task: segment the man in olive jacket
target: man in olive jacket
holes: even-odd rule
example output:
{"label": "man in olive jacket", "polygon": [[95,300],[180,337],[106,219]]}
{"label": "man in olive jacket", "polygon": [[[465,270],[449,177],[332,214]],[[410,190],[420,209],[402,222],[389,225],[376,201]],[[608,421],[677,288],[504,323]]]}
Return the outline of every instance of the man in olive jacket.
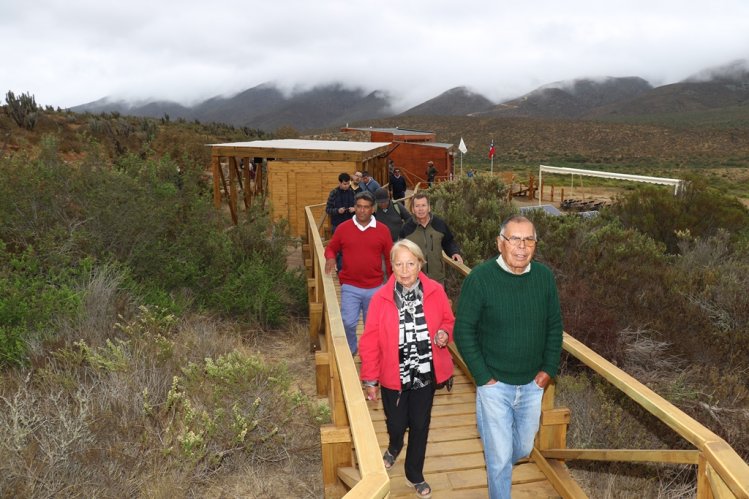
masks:
{"label": "man in olive jacket", "polygon": [[414,195],[412,210],[413,219],[405,223],[400,233],[400,239],[409,239],[418,245],[424,254],[426,261],[422,269],[428,276],[444,285],[445,271],[442,259],[442,250],[458,263],[463,263],[459,247],[445,221],[432,214],[427,193],[420,192]]}

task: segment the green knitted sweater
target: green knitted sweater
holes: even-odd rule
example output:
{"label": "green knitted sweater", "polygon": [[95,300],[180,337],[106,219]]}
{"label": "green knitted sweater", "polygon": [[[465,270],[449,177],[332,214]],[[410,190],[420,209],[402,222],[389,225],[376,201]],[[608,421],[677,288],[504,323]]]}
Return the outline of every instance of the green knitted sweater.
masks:
{"label": "green knitted sweater", "polygon": [[493,378],[507,384],[520,385],[529,383],[540,370],[555,377],[559,365],[562,341],[562,318],[556,285],[552,272],[544,265],[534,261],[529,272],[518,275],[503,270],[495,260],[488,260],[474,268],[463,282],[457,310],[453,338],[478,387]]}

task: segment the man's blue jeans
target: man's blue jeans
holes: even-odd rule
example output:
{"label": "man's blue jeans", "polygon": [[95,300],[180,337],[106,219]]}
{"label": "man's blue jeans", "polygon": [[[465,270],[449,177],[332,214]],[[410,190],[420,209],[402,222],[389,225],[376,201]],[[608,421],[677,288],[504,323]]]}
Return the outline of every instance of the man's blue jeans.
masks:
{"label": "man's blue jeans", "polygon": [[373,288],[360,288],[346,284],[341,284],[341,315],[349,347],[353,355],[358,352],[356,330],[361,313],[364,322],[366,322],[367,312],[371,298],[374,294],[381,286]]}
{"label": "man's blue jeans", "polygon": [[535,436],[539,427],[543,390],[533,380],[525,385],[511,385],[498,382],[492,385],[478,386],[476,402],[478,429],[484,448],[490,499],[510,499],[512,480],[512,465],[520,459],[529,455],[532,449]]}

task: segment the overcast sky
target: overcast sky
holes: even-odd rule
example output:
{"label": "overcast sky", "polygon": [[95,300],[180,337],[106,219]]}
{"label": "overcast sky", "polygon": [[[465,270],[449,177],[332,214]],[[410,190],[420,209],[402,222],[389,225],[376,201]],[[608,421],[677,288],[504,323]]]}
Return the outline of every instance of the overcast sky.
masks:
{"label": "overcast sky", "polygon": [[285,89],[306,88],[322,83],[342,82],[369,90],[387,90],[401,106],[415,105],[453,87],[465,85],[495,101],[516,97],[547,83],[581,77],[640,76],[657,85],[679,81],[705,68],[749,58],[749,0],[528,0],[398,0],[216,0],[212,2],[141,0],[0,0],[0,88],[3,98],[8,90],[33,93],[38,104],[69,107],[104,97],[171,100],[188,104],[216,95],[229,95],[265,82],[275,82]]}

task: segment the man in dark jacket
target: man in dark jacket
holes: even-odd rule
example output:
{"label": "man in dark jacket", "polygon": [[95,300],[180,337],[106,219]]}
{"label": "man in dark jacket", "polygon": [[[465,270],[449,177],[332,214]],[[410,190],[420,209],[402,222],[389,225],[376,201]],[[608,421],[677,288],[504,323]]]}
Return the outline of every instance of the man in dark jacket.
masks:
{"label": "man in dark jacket", "polygon": [[411,215],[402,203],[390,200],[387,190],[381,187],[375,191],[375,199],[377,206],[377,210],[374,214],[375,218],[387,226],[390,230],[393,242],[397,241],[404,223],[411,220]]}
{"label": "man in dark jacket", "polygon": [[336,227],[341,223],[352,218],[354,214],[354,193],[350,186],[351,182],[351,178],[349,174],[344,172],[338,176],[339,186],[331,190],[328,197],[326,205],[326,213],[330,216],[331,222],[331,234],[335,232]]}
{"label": "man in dark jacket", "polygon": [[[340,185],[330,191],[326,204],[326,213],[330,216],[331,224],[331,237],[335,232],[336,228],[342,223],[351,219],[354,215],[355,207],[355,193],[351,188],[351,178],[349,174],[344,172],[338,176],[339,184]],[[336,258],[338,270],[342,267],[342,253],[339,253]]]}
{"label": "man in dark jacket", "polygon": [[405,197],[407,188],[406,179],[402,176],[399,168],[394,168],[393,173],[390,177],[389,182],[391,192],[392,190],[393,199],[397,200]]}
{"label": "man in dark jacket", "polygon": [[429,277],[444,284],[445,276],[445,271],[442,259],[442,250],[458,263],[463,263],[459,247],[445,221],[431,213],[428,196],[423,192],[418,192],[413,199],[413,219],[405,224],[400,233],[400,239],[409,239],[418,245],[423,251],[426,261],[422,269]]}
{"label": "man in dark jacket", "polygon": [[434,161],[428,161],[426,170],[426,174],[427,180],[429,187],[433,187],[432,186],[435,181],[436,176],[438,172],[438,171],[434,165]]}

